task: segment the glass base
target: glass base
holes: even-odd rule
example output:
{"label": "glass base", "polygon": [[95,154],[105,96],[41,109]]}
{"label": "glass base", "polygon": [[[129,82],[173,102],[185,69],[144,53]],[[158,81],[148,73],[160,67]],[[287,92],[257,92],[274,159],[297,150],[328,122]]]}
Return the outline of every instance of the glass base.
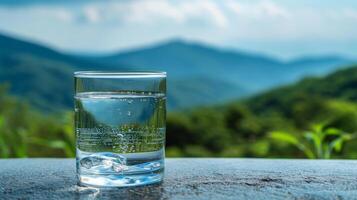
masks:
{"label": "glass base", "polygon": [[88,175],[86,174],[82,175],[78,175],[78,183],[80,186],[99,187],[126,187],[139,186],[151,184],[158,183],[162,182],[163,178],[163,171],[159,172],[154,172],[150,174],[127,175],[124,175],[120,174],[120,175],[107,174],[97,175],[99,174],[92,175]]}

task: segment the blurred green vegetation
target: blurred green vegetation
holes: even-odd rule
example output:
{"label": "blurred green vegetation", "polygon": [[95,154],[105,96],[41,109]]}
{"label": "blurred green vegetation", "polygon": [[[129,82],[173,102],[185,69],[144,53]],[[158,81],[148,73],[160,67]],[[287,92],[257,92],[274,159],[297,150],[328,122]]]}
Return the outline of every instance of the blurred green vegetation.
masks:
{"label": "blurred green vegetation", "polygon": [[[247,99],[218,106],[204,107],[167,114],[167,144],[166,155],[170,157],[254,157],[285,158],[357,158],[357,141],[354,136],[357,131],[357,67],[353,67],[332,74],[322,78],[307,78],[294,85],[282,87]],[[13,157],[73,157],[75,153],[75,135],[73,129],[73,117],[71,111],[52,114],[44,114],[29,107],[27,103],[7,94],[7,87],[3,84],[0,88],[0,157],[4,158]]]}
{"label": "blurred green vegetation", "polygon": [[8,87],[3,84],[0,88],[0,157],[4,158],[15,157],[53,157],[57,156],[66,157],[73,157],[75,154],[75,138],[72,125],[73,121],[72,112],[50,115],[43,114],[30,108],[27,103],[18,100],[17,98],[9,96],[6,93]]}

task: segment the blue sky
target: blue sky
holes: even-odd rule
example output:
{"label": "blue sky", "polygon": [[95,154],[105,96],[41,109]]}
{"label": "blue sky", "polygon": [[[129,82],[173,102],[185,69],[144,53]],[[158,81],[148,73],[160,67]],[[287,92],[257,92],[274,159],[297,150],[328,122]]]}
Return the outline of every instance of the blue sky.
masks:
{"label": "blue sky", "polygon": [[205,43],[221,47],[262,53],[285,59],[289,59],[306,55],[315,55],[334,54],[357,58],[357,1],[347,0],[334,1],[326,0],[208,0],[165,0],[149,1],[137,0],[133,1],[125,0],[116,1],[112,0],[103,1],[97,0],[66,0],[62,1],[48,0],[0,0],[0,31],[40,42],[61,50],[76,52],[103,53],[118,51],[153,44],[165,40],[178,38]]}

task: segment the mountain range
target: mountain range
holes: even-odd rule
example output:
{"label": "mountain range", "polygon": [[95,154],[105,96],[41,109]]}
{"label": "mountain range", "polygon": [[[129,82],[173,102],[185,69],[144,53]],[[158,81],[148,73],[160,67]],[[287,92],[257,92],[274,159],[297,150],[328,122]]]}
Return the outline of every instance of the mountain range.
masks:
{"label": "mountain range", "polygon": [[85,70],[159,70],[168,72],[168,109],[179,109],[188,108],[198,105],[221,103],[233,99],[239,98],[278,86],[293,82],[305,76],[312,75],[323,75],[355,61],[337,56],[313,57],[307,57],[287,62],[263,55],[231,50],[222,49],[197,43],[193,43],[181,40],[171,40],[153,46],[145,47],[124,52],[114,53],[103,56],[80,56],[58,51],[45,46],[5,35],[0,35],[0,83],[9,83],[11,93],[20,97],[41,110],[48,111],[54,111],[71,108],[73,104],[73,71]]}
{"label": "mountain range", "polygon": [[249,92],[255,92],[268,89],[273,87],[295,81],[307,75],[323,75],[336,69],[336,68],[353,62],[352,60],[336,56],[305,57],[287,62],[281,61],[277,59],[260,54],[256,54],[233,50],[221,49],[197,43],[191,43],[180,40],[173,40],[156,45],[114,54],[95,58],[108,64],[124,64],[139,67],[146,70],[155,67],[155,69],[167,71],[171,78],[178,79],[182,79],[186,77],[209,77],[213,79],[223,80],[243,88]]}

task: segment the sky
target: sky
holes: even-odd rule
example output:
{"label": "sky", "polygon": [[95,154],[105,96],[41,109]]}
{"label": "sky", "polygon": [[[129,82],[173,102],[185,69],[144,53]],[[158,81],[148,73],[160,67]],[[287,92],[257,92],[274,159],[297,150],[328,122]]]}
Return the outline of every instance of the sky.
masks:
{"label": "sky", "polygon": [[154,1],[146,0],[61,0],[0,0],[0,32],[31,40],[45,44],[62,51],[102,54],[126,50],[154,44],[160,42],[178,38],[194,42],[204,43],[222,48],[236,49],[242,51],[257,52],[277,57],[283,59],[292,59],[303,56],[312,55],[336,55],[357,58],[357,1],[353,0],[232,0],[158,0]]}

